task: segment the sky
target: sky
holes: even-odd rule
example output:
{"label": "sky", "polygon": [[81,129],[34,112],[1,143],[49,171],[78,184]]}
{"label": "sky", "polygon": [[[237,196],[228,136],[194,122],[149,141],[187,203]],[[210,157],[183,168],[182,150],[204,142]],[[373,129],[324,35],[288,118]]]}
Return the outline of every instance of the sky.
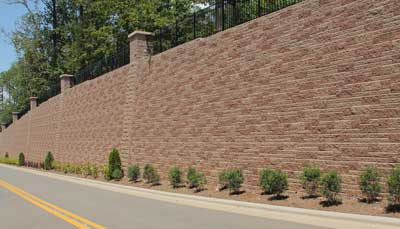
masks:
{"label": "sky", "polygon": [[[8,32],[12,31],[15,28],[15,24],[19,17],[23,15],[26,11],[24,7],[20,5],[9,5],[4,3],[0,0],[0,28]],[[17,58],[16,53],[12,45],[3,34],[0,34],[0,72],[7,70],[16,59]]]}

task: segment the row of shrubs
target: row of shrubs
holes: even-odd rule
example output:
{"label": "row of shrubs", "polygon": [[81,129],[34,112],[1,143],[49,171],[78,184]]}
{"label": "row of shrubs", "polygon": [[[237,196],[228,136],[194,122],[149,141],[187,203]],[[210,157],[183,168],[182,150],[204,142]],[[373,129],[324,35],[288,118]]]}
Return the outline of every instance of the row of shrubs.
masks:
{"label": "row of shrubs", "polygon": [[19,159],[9,157],[8,152],[7,154],[6,152],[4,157],[0,157],[0,163],[13,165],[24,166],[25,164],[25,158],[23,153],[20,153],[19,155]]}
{"label": "row of shrubs", "polygon": [[[329,171],[323,174],[318,166],[306,166],[299,177],[300,182],[303,188],[309,197],[316,197],[320,195],[326,198],[327,202],[331,204],[341,202],[340,196],[342,179],[336,171]],[[100,166],[88,163],[81,165],[76,164],[55,162],[52,153],[48,151],[43,164],[43,168],[47,170],[53,169],[67,173],[80,174],[86,176],[98,177],[100,170],[106,180],[120,180],[124,175],[121,165],[121,161],[118,150],[113,149],[109,155],[108,165]],[[279,170],[265,168],[260,173],[259,184],[265,194],[274,194],[278,199],[289,187],[287,174]],[[381,176],[375,166],[368,166],[361,174],[359,180],[359,187],[365,198],[368,203],[375,201],[380,196],[382,189]],[[207,183],[205,175],[192,167],[189,167],[186,172],[186,182],[182,178],[184,173],[179,167],[175,166],[169,170],[168,179],[173,188],[181,187],[185,182],[189,188],[193,188],[197,191],[203,190],[206,183]],[[219,190],[228,189],[231,194],[240,193],[240,189],[245,179],[242,170],[238,169],[221,171],[218,178],[219,184]],[[140,166],[136,164],[128,166],[127,176],[130,181],[137,182],[142,177],[145,182],[154,185],[159,184],[160,180],[160,176],[156,168],[150,164],[146,164],[143,169],[143,175],[141,176]],[[388,200],[391,205],[400,205],[400,166],[393,169],[387,178]],[[22,166],[25,165],[25,158],[23,153],[20,153],[18,159],[9,158],[7,152],[5,157],[0,159],[0,163],[14,164]]]}

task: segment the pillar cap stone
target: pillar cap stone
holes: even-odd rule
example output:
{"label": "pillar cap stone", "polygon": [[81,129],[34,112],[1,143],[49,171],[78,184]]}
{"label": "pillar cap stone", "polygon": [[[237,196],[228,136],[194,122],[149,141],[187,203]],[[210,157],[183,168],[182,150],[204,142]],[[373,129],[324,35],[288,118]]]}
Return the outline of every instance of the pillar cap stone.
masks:
{"label": "pillar cap stone", "polygon": [[17,115],[21,112],[12,112],[13,115]]}
{"label": "pillar cap stone", "polygon": [[154,33],[143,31],[138,30],[136,31],[135,31],[128,35],[128,38],[130,41],[135,39],[135,37],[140,36],[154,36]]}
{"label": "pillar cap stone", "polygon": [[60,79],[66,78],[70,78],[75,77],[73,75],[69,74],[62,74],[61,76],[60,74]]}
{"label": "pillar cap stone", "polygon": [[29,100],[33,101],[31,100],[37,100],[39,98],[35,96],[30,96],[32,97],[29,97]]}

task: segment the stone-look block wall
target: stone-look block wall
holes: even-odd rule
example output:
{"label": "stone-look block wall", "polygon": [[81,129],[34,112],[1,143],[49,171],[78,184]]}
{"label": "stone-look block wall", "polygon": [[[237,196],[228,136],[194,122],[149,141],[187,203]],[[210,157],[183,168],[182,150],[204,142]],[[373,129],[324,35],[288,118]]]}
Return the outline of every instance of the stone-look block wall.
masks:
{"label": "stone-look block wall", "polygon": [[282,169],[289,174],[292,189],[298,188],[297,177],[303,166],[309,164],[320,165],[324,170],[335,169],[342,173],[346,194],[358,191],[357,178],[361,169],[368,164],[375,164],[384,173],[400,162],[400,2],[396,0],[306,0],[301,3],[219,33],[207,38],[198,39],[152,57],[147,61],[135,61],[129,65],[98,78],[76,86],[36,108],[0,134],[0,150],[15,153],[22,150],[28,152],[28,157],[42,158],[45,151],[54,151],[58,160],[77,162],[94,161],[105,164],[106,156],[112,147],[120,148],[124,167],[131,163],[154,163],[165,177],[171,165],[196,166],[207,174],[209,181],[214,182],[219,171],[228,168],[241,168],[245,171],[247,188],[257,189],[259,171],[266,166]]}
{"label": "stone-look block wall", "polygon": [[132,132],[129,143],[129,162],[155,163],[166,176],[169,167],[173,165],[187,166],[192,164],[205,172],[214,181],[219,171],[228,168],[243,168],[246,175],[246,185],[258,186],[258,173],[265,166],[282,169],[290,175],[292,187],[296,187],[298,173],[306,164],[318,164],[325,170],[336,168],[343,176],[345,190],[358,190],[357,177],[361,168],[374,162],[384,172],[400,162],[400,2],[395,0],[307,0],[286,9],[219,33],[206,39],[198,39],[152,57],[149,73],[136,83],[136,99],[132,105],[135,109],[132,114],[126,114],[133,117]]}
{"label": "stone-look block wall", "polygon": [[0,134],[0,152],[9,152],[11,156],[17,157],[19,152],[24,152],[27,160],[36,161],[42,161],[47,151],[53,152],[57,161],[80,163],[92,162],[102,164],[108,159],[108,153],[113,148],[121,148],[122,125],[124,112],[127,72],[130,70],[128,65],[93,80],[87,81],[75,87],[68,89],[61,94],[48,100],[36,108],[30,111],[19,120]]}

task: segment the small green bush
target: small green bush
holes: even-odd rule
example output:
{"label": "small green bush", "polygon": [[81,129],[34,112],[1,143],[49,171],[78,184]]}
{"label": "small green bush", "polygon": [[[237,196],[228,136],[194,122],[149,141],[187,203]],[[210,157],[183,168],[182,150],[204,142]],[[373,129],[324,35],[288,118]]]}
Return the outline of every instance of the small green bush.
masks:
{"label": "small green bush", "polygon": [[98,168],[96,164],[92,164],[91,166],[90,164],[90,173],[93,178],[97,178],[98,176]]}
{"label": "small green bush", "polygon": [[287,175],[283,172],[279,170],[275,170],[269,169],[268,168],[263,170],[260,173],[260,185],[264,192],[270,194],[274,194],[279,197],[280,197],[282,193],[286,191],[288,188],[288,184]]}
{"label": "small green bush", "polygon": [[5,154],[5,158],[9,158],[9,155],[7,151]]}
{"label": "small green bush", "polygon": [[300,180],[303,188],[309,196],[310,197],[316,197],[318,194],[319,184],[321,176],[321,172],[319,167],[313,166],[306,166],[303,170],[302,174],[300,176]]}
{"label": "small green bush", "polygon": [[218,182],[220,186],[219,189],[220,190],[222,190],[228,187],[229,181],[228,182],[229,178],[229,172],[227,171],[221,171],[219,174],[218,178]]}
{"label": "small green bush", "polygon": [[182,172],[178,167],[174,166],[169,171],[169,181],[173,188],[178,188],[182,181]]}
{"label": "small green bush", "polygon": [[21,152],[19,155],[18,161],[18,165],[20,166],[24,166],[25,164],[25,157],[23,153]]}
{"label": "small green bush", "polygon": [[150,183],[154,185],[159,183],[160,179],[159,175],[157,171],[152,165],[148,164],[146,164],[144,168],[143,177],[146,183]]}
{"label": "small green bush", "polygon": [[128,168],[128,177],[129,181],[137,182],[139,180],[140,176],[140,169],[139,165],[135,164],[137,165],[130,165]]}
{"label": "small green bush", "polygon": [[140,169],[139,165],[135,164],[137,165],[130,165],[128,168],[128,174],[127,174],[129,181],[137,182],[140,177]]}
{"label": "small green bush", "polygon": [[44,168],[45,170],[49,170],[53,169],[53,166],[54,158],[51,152],[48,152],[45,158],[44,163]]}
{"label": "small green bush", "polygon": [[91,175],[91,167],[90,163],[87,163],[81,166],[82,174],[83,176],[87,176],[86,177]]}
{"label": "small green bush", "polygon": [[[109,159],[108,166],[109,177],[113,178],[113,172],[116,170],[120,170],[118,171],[122,172],[121,161],[120,157],[119,152],[117,149],[113,149],[110,153],[109,155]],[[122,175],[123,177],[123,174]]]}
{"label": "small green bush", "polygon": [[400,167],[397,167],[392,170],[387,179],[388,192],[389,194],[388,199],[391,205],[400,205]]}
{"label": "small green bush", "polygon": [[369,166],[361,173],[360,178],[360,180],[359,185],[362,192],[366,197],[367,202],[370,203],[374,201],[379,195],[381,191],[380,177],[379,173],[376,168],[377,167]]}
{"label": "small green bush", "polygon": [[328,203],[330,204],[334,204],[335,203],[340,202],[340,198],[339,194],[341,190],[341,178],[337,173],[336,171],[330,171],[322,175],[320,184],[321,186],[321,191],[322,195],[326,198]]}
{"label": "small green bush", "polygon": [[102,171],[104,179],[108,181],[112,179],[110,178],[112,178],[110,174],[108,165],[104,165],[102,169]]}
{"label": "small green bush", "polygon": [[241,169],[233,169],[233,170],[229,170],[221,172],[219,176],[219,182],[222,187],[220,188],[228,188],[231,194],[239,193],[241,185],[242,185],[244,181],[244,177]]}
{"label": "small green bush", "polygon": [[116,168],[112,174],[112,179],[119,180],[123,177],[123,173],[122,170],[121,170],[117,168],[117,170]]}
{"label": "small green bush", "polygon": [[206,179],[203,173],[197,172],[195,168],[191,167],[189,167],[187,173],[187,179],[189,187],[190,188],[195,188],[197,192],[203,189],[205,184],[206,184]]}

